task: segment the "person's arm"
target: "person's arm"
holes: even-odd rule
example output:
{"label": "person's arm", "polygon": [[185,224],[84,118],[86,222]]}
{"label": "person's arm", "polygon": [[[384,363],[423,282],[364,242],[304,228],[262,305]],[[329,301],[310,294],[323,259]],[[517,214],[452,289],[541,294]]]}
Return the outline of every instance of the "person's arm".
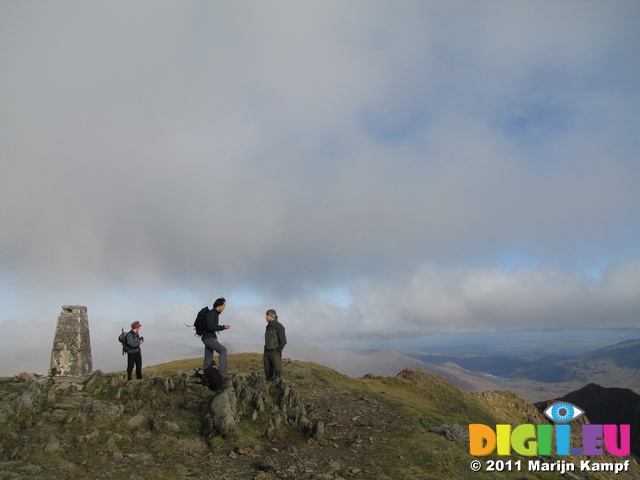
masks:
{"label": "person's arm", "polygon": [[205,326],[207,331],[212,332],[219,332],[229,327],[227,326],[219,324],[219,313],[215,310],[211,310],[207,315],[205,321]]}
{"label": "person's arm", "polygon": [[278,349],[281,354],[287,342],[285,331],[285,327],[281,324],[279,324],[278,333],[278,339],[279,347]]}

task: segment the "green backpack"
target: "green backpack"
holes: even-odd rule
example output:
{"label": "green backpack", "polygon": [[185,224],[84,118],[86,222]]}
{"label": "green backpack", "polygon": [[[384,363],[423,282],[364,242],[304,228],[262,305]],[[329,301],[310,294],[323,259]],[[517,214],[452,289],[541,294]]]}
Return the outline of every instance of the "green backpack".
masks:
{"label": "green backpack", "polygon": [[124,332],[124,330],[122,327],[122,333],[118,336],[118,340],[122,345],[122,353],[123,355],[128,352],[127,351],[127,343],[126,338],[129,332]]}

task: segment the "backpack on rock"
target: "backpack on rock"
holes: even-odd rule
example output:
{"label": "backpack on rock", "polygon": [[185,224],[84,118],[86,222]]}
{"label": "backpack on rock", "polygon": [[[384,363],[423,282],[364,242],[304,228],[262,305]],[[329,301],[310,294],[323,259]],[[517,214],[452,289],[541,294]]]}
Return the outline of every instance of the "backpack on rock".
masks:
{"label": "backpack on rock", "polygon": [[211,364],[207,369],[205,369],[202,374],[198,371],[195,372],[194,376],[199,379],[201,384],[207,387],[213,391],[220,391],[223,387],[223,378],[221,374],[216,365]]}

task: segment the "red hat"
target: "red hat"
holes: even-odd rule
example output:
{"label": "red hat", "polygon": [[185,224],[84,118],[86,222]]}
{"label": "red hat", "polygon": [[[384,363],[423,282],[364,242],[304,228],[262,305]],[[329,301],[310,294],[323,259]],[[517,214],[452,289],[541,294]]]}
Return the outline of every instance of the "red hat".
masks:
{"label": "red hat", "polygon": [[131,328],[134,329],[141,327],[143,325],[138,321],[136,321],[131,324]]}

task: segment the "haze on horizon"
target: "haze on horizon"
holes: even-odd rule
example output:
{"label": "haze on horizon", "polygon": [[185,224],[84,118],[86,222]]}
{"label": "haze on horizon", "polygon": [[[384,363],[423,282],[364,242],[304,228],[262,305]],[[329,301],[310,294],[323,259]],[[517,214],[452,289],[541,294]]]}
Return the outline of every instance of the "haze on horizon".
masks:
{"label": "haze on horizon", "polygon": [[179,353],[202,345],[183,324],[192,322],[197,310],[222,295],[229,301],[223,320],[233,326],[223,337],[229,342],[261,344],[265,309],[276,308],[291,338],[328,347],[378,348],[443,344],[495,338],[543,338],[609,343],[640,336],[640,161],[639,157],[640,67],[640,4],[636,2],[530,1],[291,2],[287,1],[45,2],[0,2],[0,216],[0,357],[4,369],[21,371],[37,363],[45,374],[60,306],[75,303],[88,307],[96,369],[119,352],[115,337],[134,320],[142,321],[147,348]]}

